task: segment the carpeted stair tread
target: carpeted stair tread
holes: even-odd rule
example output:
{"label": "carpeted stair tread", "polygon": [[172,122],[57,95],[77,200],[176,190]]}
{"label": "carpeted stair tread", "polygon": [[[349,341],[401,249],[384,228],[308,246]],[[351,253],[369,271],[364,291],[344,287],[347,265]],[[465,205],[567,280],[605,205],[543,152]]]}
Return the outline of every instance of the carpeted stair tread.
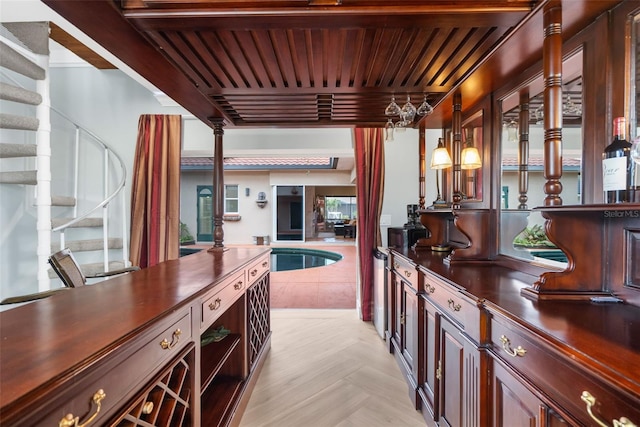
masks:
{"label": "carpeted stair tread", "polygon": [[37,171],[12,171],[10,172],[0,172],[0,183],[7,184],[14,184],[33,185],[37,184]]}
{"label": "carpeted stair tread", "polygon": [[20,144],[4,143],[0,143],[0,158],[8,158],[29,157],[33,157],[37,155],[37,145],[33,144]]}
{"label": "carpeted stair tread", "polygon": [[67,207],[76,205],[76,200],[74,197],[68,196],[52,196],[51,198],[51,202],[52,206],[65,206]]}
{"label": "carpeted stair tread", "polygon": [[35,92],[19,87],[9,84],[0,82],[0,99],[24,104],[35,105],[39,105],[42,101],[42,97],[39,93]]}
{"label": "carpeted stair tread", "polygon": [[[65,241],[65,246],[73,252],[94,251],[103,250],[103,239],[88,239],[86,240],[81,240]],[[108,238],[108,249],[121,249],[123,245],[121,238]],[[51,243],[51,253],[56,252],[61,249],[59,243]]]}
{"label": "carpeted stair tread", "polygon": [[49,23],[43,21],[41,22],[21,22],[3,23],[2,25],[8,30],[29,50],[40,55],[49,55]]}
{"label": "carpeted stair tread", "polygon": [[0,55],[0,66],[7,68],[17,73],[35,80],[44,80],[46,76],[46,73],[44,69],[33,62],[5,43],[0,41],[0,51],[2,51],[2,55]]}
{"label": "carpeted stair tread", "polygon": [[39,127],[39,121],[36,117],[23,116],[8,114],[0,114],[0,128],[6,129],[21,130],[37,131]]}
{"label": "carpeted stair tread", "polygon": [[[93,227],[101,227],[103,224],[103,218],[85,218],[74,224],[70,226],[70,228]],[[69,222],[74,218],[55,218],[51,220],[52,228],[56,228]]]}

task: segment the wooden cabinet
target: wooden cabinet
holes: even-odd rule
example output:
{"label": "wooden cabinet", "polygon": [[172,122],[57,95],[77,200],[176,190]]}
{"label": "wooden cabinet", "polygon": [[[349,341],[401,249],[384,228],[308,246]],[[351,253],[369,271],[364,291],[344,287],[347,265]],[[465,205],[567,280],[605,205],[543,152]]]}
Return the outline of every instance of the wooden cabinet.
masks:
{"label": "wooden cabinet", "polygon": [[[601,425],[634,426],[640,423],[640,375],[637,369],[640,365],[637,326],[640,321],[640,309],[630,304],[606,304],[587,301],[536,300],[523,297],[523,289],[529,289],[539,277],[501,265],[489,263],[446,263],[441,254],[421,251],[397,253],[392,249],[389,255],[398,261],[389,310],[394,313],[395,326],[391,341],[402,366],[415,368],[410,372],[418,378],[418,406],[429,426],[584,426]],[[408,357],[398,349],[407,349],[399,344],[409,331],[417,334],[417,352]],[[419,316],[401,317],[413,295],[411,283],[417,283]],[[404,274],[404,266],[414,264],[420,277]],[[400,323],[413,318],[414,326]],[[413,388],[412,376],[407,376],[409,388]]]}
{"label": "wooden cabinet", "polygon": [[487,409],[482,404],[487,401],[485,391],[488,386],[488,379],[482,374],[487,368],[487,355],[483,348],[479,348],[479,343],[484,335],[484,310],[474,301],[460,293],[454,287],[426,271],[420,271],[423,276],[423,290],[421,294],[423,313],[423,327],[421,331],[423,374],[421,378],[419,393],[423,415],[429,424],[436,420],[440,426],[450,426],[471,425],[478,426],[487,425]]}
{"label": "wooden cabinet", "polygon": [[[5,426],[48,425],[167,426],[224,426],[238,422],[270,345],[269,250],[239,248],[217,253],[203,252],[148,268],[95,285],[82,288],[0,313],[0,327],[3,340],[0,356],[0,425]],[[223,339],[201,344],[201,338],[220,326],[230,331]]]}
{"label": "wooden cabinet", "polygon": [[430,300],[421,295],[422,303],[423,337],[420,350],[423,355],[423,376],[420,382],[420,386],[418,391],[421,403],[420,408],[426,421],[437,421],[439,417],[439,379],[441,372],[439,360],[440,350],[439,352],[440,344],[439,334],[440,328],[440,316],[436,308]]}
{"label": "wooden cabinet", "polygon": [[422,327],[422,313],[417,289],[418,273],[414,266],[409,261],[393,256],[391,264],[391,294],[389,299],[391,306],[392,326],[391,346],[399,365],[406,376],[409,387],[409,394],[416,408],[418,404],[418,379],[422,377],[422,366],[419,358],[422,353],[419,350],[420,331]]}
{"label": "wooden cabinet", "polygon": [[501,361],[494,359],[492,369],[492,387],[493,427],[535,427],[566,426],[570,425],[551,409],[519,379]]}

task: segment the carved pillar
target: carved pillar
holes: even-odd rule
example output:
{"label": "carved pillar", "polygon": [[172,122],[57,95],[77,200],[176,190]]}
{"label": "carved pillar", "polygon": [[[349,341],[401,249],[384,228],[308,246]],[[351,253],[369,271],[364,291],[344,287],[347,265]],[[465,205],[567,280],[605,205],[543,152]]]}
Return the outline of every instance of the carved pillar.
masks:
{"label": "carved pillar", "polygon": [[523,210],[528,209],[527,203],[528,199],[528,177],[529,149],[529,91],[524,91],[520,93],[519,133],[519,148],[518,152],[519,174],[519,204],[518,209]]}
{"label": "carved pillar", "polygon": [[214,131],[214,155],[213,178],[214,204],[214,233],[213,231],[214,245],[210,250],[220,251],[224,249],[223,239],[224,237],[223,223],[224,205],[224,172],[223,143],[223,130],[224,122],[220,119],[211,119]]}
{"label": "carved pillar", "polygon": [[419,209],[425,209],[425,188],[426,166],[426,142],[425,129],[421,126],[419,130]]}
{"label": "carved pillar", "polygon": [[545,206],[562,205],[562,200],[560,196],[562,189],[560,179],[562,175],[562,10],[560,4],[544,9],[544,33],[543,56],[544,92],[544,174],[546,181],[544,188],[546,196],[544,202]]}
{"label": "carved pillar", "polygon": [[453,98],[452,131],[453,176],[452,181],[453,192],[452,199],[454,209],[459,209],[463,198],[461,190],[461,143],[462,128],[461,97],[461,93],[456,93]]}

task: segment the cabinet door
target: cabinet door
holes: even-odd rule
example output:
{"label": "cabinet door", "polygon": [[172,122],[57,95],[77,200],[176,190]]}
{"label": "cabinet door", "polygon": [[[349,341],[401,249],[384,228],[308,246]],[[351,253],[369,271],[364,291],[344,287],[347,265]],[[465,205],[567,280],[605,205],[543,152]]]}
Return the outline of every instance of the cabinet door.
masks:
{"label": "cabinet door", "polygon": [[[439,342],[438,338],[439,324],[439,316],[436,309],[430,301],[423,298],[423,336],[422,343],[423,365],[423,375],[421,379],[421,388],[420,392],[423,405],[423,415],[430,416],[434,421],[438,420],[438,399],[437,389],[438,385],[436,376],[437,372],[439,356]],[[425,414],[425,408],[429,413]]]}
{"label": "cabinet door", "polygon": [[402,288],[402,295],[403,319],[401,331],[402,335],[402,355],[409,367],[415,381],[417,387],[417,369],[416,360],[418,353],[418,337],[417,333],[418,321],[418,300],[416,292],[410,287],[403,283]]}
{"label": "cabinet door", "polygon": [[493,426],[498,427],[560,427],[570,425],[540,400],[536,395],[505,367],[501,362],[493,360]]}
{"label": "cabinet door", "polygon": [[460,335],[460,330],[445,318],[441,316],[440,321],[440,356],[437,370],[439,378],[439,423],[441,426],[456,427],[463,425],[463,407],[464,385],[463,379],[464,367],[464,344]]}
{"label": "cabinet door", "polygon": [[402,335],[404,319],[403,304],[403,299],[402,280],[395,274],[391,274],[392,292],[392,338],[398,351],[402,348]]}

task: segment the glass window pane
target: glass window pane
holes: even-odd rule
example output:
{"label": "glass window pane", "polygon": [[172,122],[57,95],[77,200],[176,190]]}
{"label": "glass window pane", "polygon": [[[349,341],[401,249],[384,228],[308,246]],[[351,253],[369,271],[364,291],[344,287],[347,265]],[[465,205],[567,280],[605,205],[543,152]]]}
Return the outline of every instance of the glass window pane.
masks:
{"label": "glass window pane", "polygon": [[226,188],[226,198],[238,198],[238,186],[236,185],[227,185]]}
{"label": "glass window pane", "polygon": [[228,213],[237,213],[238,211],[238,200],[227,200],[226,203],[225,208],[225,212]]}

